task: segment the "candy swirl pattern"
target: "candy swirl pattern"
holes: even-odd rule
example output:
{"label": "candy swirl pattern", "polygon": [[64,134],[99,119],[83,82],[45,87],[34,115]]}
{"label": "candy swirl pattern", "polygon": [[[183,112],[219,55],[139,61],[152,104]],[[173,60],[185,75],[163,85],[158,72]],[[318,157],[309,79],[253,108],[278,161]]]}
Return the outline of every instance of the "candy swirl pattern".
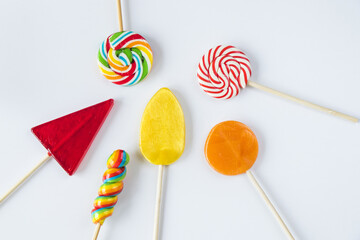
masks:
{"label": "candy swirl pattern", "polygon": [[239,94],[241,88],[245,88],[251,76],[251,66],[248,57],[243,52],[232,46],[220,45],[209,50],[202,58],[198,66],[197,78],[202,89],[212,97],[220,99],[229,99]]}
{"label": "candy swirl pattern", "polygon": [[103,223],[107,217],[111,216],[114,210],[114,207],[118,199],[117,195],[123,190],[123,180],[126,174],[126,166],[130,160],[129,155],[125,151],[121,150],[115,150],[107,160],[107,166],[108,168],[103,175],[103,183],[100,188],[98,192],[98,196],[95,200],[93,206],[95,207],[92,211],[92,219],[93,223],[98,223],[103,224]]}
{"label": "candy swirl pattern", "polygon": [[145,38],[140,35],[130,31],[125,31],[121,32],[118,32],[111,35],[102,43],[98,53],[98,65],[103,75],[112,82],[119,85],[123,85],[127,86],[136,84],[145,78],[151,70],[153,61],[153,56],[151,48]]}

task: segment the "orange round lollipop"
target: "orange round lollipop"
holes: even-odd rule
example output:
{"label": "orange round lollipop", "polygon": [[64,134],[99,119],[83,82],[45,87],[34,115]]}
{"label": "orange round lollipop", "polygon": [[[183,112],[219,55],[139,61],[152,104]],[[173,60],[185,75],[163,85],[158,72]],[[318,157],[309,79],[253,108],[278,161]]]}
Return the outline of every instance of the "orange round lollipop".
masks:
{"label": "orange round lollipop", "polygon": [[258,143],[255,135],[247,125],[236,121],[226,121],[218,124],[211,130],[206,141],[205,148],[205,155],[208,162],[211,166],[213,168],[218,172],[225,175],[237,175],[245,172],[262,197],[269,208],[287,235],[289,239],[294,240],[293,236],[284,222],[252,173],[250,169],[255,162],[258,154]]}
{"label": "orange round lollipop", "polygon": [[244,173],[252,167],[258,155],[258,143],[255,135],[247,125],[236,121],[226,121],[216,125],[209,134],[205,146],[205,155],[208,162],[216,171],[225,175],[236,175]]}

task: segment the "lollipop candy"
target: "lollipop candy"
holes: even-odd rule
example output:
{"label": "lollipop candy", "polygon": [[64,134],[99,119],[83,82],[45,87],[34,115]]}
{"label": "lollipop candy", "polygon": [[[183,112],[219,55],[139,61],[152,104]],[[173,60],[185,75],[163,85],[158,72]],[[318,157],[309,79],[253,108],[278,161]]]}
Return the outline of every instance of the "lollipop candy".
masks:
{"label": "lollipop candy", "polygon": [[103,183],[100,188],[98,192],[99,196],[95,199],[94,204],[94,208],[91,214],[93,223],[97,224],[96,227],[93,240],[96,240],[101,226],[104,222],[107,217],[111,216],[114,210],[114,207],[118,199],[117,195],[120,194],[123,188],[123,180],[126,175],[126,166],[130,159],[128,154],[123,150],[115,150],[107,160],[107,169],[103,175]]}
{"label": "lollipop candy", "polygon": [[151,163],[159,166],[156,202],[155,210],[154,231],[153,239],[157,240],[159,235],[159,225],[160,211],[163,173],[164,165],[169,165],[175,162],[183,153],[185,145],[185,125],[183,113],[180,105],[176,98],[168,88],[162,88],[151,98],[144,111],[141,123],[140,136],[140,150],[144,157]]}
{"label": "lollipop candy", "polygon": [[218,172],[225,175],[236,175],[246,173],[253,184],[259,192],[287,235],[289,239],[294,239],[288,228],[263,190],[250,170],[250,169],[255,162],[258,154],[258,143],[255,135],[248,126],[236,121],[226,121],[216,125],[210,132],[206,141],[205,148],[205,155],[210,166]]}
{"label": "lollipop candy", "polygon": [[128,31],[122,31],[110,35],[102,44],[98,53],[98,64],[100,69],[104,76],[112,82],[119,85],[133,85],[139,82],[145,78],[151,70],[153,59],[151,47],[145,39],[141,35]]}
{"label": "lollipop candy", "polygon": [[151,69],[153,60],[152,50],[145,38],[140,35],[130,31],[123,31],[121,9],[121,5],[120,0],[117,0],[118,6],[118,12],[120,31],[110,35],[102,43],[98,53],[98,65],[103,75],[113,83],[126,86],[133,85],[141,81],[147,76]]}
{"label": "lollipop candy", "polygon": [[32,128],[32,131],[48,152],[46,156],[27,174],[12,188],[0,199],[0,203],[12,193],[28,178],[48,160],[53,157],[68,174],[72,175],[77,169],[106,118],[112,107],[114,102],[112,98],[108,100],[67,115]]}
{"label": "lollipop candy", "polygon": [[248,85],[293,101],[318,110],[355,122],[358,122],[357,118],[314,104],[309,102],[289,95],[264,86],[250,80],[251,74],[251,66],[248,58],[243,52],[232,46],[220,45],[209,50],[202,58],[198,66],[197,76],[200,86],[206,93],[215,98],[222,99],[227,99],[235,97],[243,89]]}

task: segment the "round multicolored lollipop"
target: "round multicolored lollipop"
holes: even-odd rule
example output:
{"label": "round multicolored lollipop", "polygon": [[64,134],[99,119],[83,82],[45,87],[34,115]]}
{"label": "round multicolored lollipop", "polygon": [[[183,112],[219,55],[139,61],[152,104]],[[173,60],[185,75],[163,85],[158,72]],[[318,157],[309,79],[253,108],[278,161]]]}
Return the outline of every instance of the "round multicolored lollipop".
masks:
{"label": "round multicolored lollipop", "polygon": [[248,85],[298,103],[354,122],[358,122],[357,118],[332,110],[292,96],[279,91],[275,90],[252,81],[250,79],[252,72],[250,62],[246,54],[233,46],[224,45],[220,45],[209,50],[202,58],[198,66],[197,76],[200,86],[206,93],[215,98],[220,99],[228,99],[236,96]]}
{"label": "round multicolored lollipop", "polygon": [[120,85],[134,85],[141,81],[147,76],[151,69],[153,60],[152,50],[145,38],[140,35],[130,31],[122,31],[110,35],[102,44],[98,53],[98,65],[103,75],[113,83]]}
{"label": "round multicolored lollipop", "polygon": [[249,127],[242,123],[235,121],[226,121],[218,124],[211,130],[207,138],[205,146],[205,155],[210,166],[218,172],[225,175],[237,175],[245,172],[261,195],[267,205],[276,218],[290,240],[294,238],[287,226],[263,190],[250,169],[255,162],[258,154],[258,142],[256,137]]}
{"label": "round multicolored lollipop", "polygon": [[95,200],[93,205],[94,207],[91,214],[93,223],[97,224],[94,235],[93,240],[96,240],[101,226],[104,222],[107,217],[111,216],[114,210],[114,207],[118,199],[117,195],[121,193],[123,189],[123,180],[126,175],[126,166],[130,159],[128,154],[123,150],[115,150],[107,160],[107,166],[108,168],[103,175],[103,183],[100,188],[98,192],[99,196]]}
{"label": "round multicolored lollipop", "polygon": [[152,49],[146,39],[139,34],[129,31],[123,31],[121,8],[121,4],[120,0],[117,0],[118,12],[120,31],[112,34],[104,40],[98,52],[98,65],[103,75],[113,83],[119,85],[130,86],[138,83],[144,79],[149,73],[152,67],[153,59]]}

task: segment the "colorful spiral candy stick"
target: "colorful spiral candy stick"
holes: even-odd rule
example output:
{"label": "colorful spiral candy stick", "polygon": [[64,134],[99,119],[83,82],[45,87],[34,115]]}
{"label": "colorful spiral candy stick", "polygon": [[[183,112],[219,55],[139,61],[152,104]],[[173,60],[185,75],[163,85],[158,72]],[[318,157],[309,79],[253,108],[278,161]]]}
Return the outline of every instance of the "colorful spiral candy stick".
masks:
{"label": "colorful spiral candy stick", "polygon": [[108,168],[103,175],[103,183],[100,188],[98,192],[99,196],[95,199],[94,204],[94,208],[91,214],[93,223],[97,224],[94,235],[93,240],[96,240],[101,226],[104,222],[107,217],[111,216],[114,210],[114,207],[118,199],[117,195],[120,194],[123,189],[123,180],[126,175],[126,166],[130,159],[128,154],[123,150],[115,150],[107,160],[107,166]]}
{"label": "colorful spiral candy stick", "polygon": [[200,86],[206,93],[215,98],[220,99],[228,99],[236,96],[243,89],[248,85],[293,101],[304,105],[354,122],[358,122],[357,118],[320,106],[312,103],[289,95],[259,84],[250,80],[251,74],[252,74],[250,62],[245,53],[232,46],[220,45],[209,50],[202,58],[198,66],[197,76]]}
{"label": "colorful spiral candy stick", "polygon": [[117,0],[118,12],[120,31],[112,34],[104,40],[98,52],[98,65],[103,75],[113,83],[119,85],[130,86],[138,83],[144,79],[149,73],[152,67],[153,60],[153,56],[151,48],[145,38],[140,35],[130,31],[123,31],[122,17],[121,12],[121,4],[120,0]]}

